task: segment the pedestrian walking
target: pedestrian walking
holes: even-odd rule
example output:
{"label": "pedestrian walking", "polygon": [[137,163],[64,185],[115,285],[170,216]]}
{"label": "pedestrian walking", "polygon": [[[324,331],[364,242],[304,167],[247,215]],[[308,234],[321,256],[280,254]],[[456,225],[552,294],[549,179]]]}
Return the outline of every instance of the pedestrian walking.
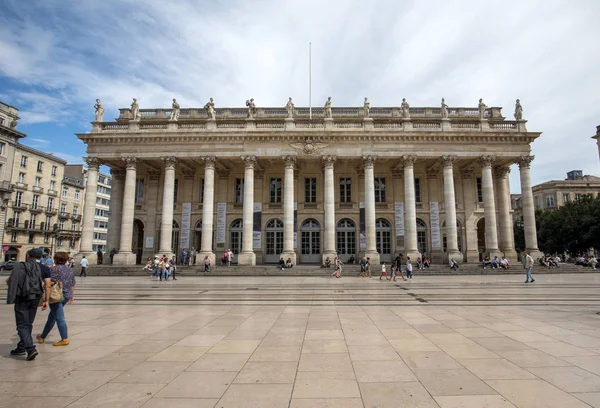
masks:
{"label": "pedestrian walking", "polygon": [[385,276],[387,281],[388,280],[389,280],[387,276],[386,267],[385,263],[383,263],[381,268],[381,272],[380,279],[381,281],[384,275]]}
{"label": "pedestrian walking", "polygon": [[192,247],[190,253],[190,264],[194,266],[196,265],[196,258],[197,252],[194,247]]}
{"label": "pedestrian walking", "polygon": [[176,257],[174,254],[172,258],[169,262],[170,266],[169,267],[170,274],[172,274],[173,280],[177,280],[176,277],[176,267],[177,269],[176,262]]}
{"label": "pedestrian walking", "polygon": [[413,267],[411,262],[410,257],[407,256],[406,265],[406,270],[407,274],[406,274],[408,279],[412,280],[413,274],[412,276]]}
{"label": "pedestrian walking", "polygon": [[531,283],[535,282],[535,280],[532,275],[531,272],[534,263],[533,259],[530,255],[530,254],[525,251],[522,254],[522,258],[523,266],[526,271],[526,279],[525,283]]}
{"label": "pedestrian walking", "polygon": [[87,273],[86,270],[88,266],[89,262],[85,257],[86,256],[83,256],[80,262],[81,270],[80,277],[82,276],[87,277]]}
{"label": "pedestrian walking", "polygon": [[367,259],[365,267],[365,277],[370,278],[371,278],[371,264],[370,257],[367,257]]}
{"label": "pedestrian walking", "polygon": [[210,273],[211,265],[211,264],[209,256],[205,256],[204,261],[204,273]]}

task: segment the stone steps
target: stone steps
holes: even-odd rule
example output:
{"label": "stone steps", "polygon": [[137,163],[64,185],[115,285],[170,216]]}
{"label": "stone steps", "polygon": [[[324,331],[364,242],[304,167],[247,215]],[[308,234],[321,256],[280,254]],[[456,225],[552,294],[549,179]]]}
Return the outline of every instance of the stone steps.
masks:
{"label": "stone steps", "polygon": [[[209,276],[328,276],[333,270],[311,265],[299,265],[282,271],[274,265],[241,266],[233,265],[228,267],[224,266],[217,266],[213,268]],[[445,265],[434,265],[423,270],[414,269],[413,276],[462,275],[491,275],[524,274],[524,270],[518,265],[507,270],[487,268],[483,269],[480,265],[470,264],[464,264],[455,272]],[[148,271],[142,270],[142,266],[91,265],[86,272],[91,276],[147,276],[152,274]],[[580,273],[592,273],[600,271],[571,264],[565,264],[557,268],[548,269],[534,266],[533,274],[557,274]],[[178,266],[177,276],[204,276],[203,267],[197,266]],[[350,276],[357,276],[360,272],[360,265],[344,265],[343,275]],[[372,276],[380,276],[380,267],[373,269]],[[79,268],[75,269],[79,272]]]}

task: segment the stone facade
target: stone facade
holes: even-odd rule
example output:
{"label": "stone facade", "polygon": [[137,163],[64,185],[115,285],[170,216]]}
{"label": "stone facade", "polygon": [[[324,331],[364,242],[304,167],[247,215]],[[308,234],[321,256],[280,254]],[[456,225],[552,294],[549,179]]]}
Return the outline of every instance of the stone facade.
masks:
{"label": "stone facade", "polygon": [[[339,252],[344,260],[368,255],[374,263],[391,260],[398,251],[413,258],[426,255],[436,262],[445,262],[451,257],[463,262],[477,262],[484,253],[503,254],[514,261],[515,257],[507,166],[518,162],[527,210],[525,214],[527,250],[537,251],[530,171],[530,145],[541,133],[526,131],[526,120],[506,121],[500,108],[481,105],[475,108],[445,107],[447,115],[439,108],[391,108],[369,107],[368,117],[362,108],[332,108],[327,113],[321,108],[272,108],[224,108],[215,108],[209,102],[204,109],[180,109],[178,118],[173,120],[171,109],[139,109],[133,117],[130,108],[122,109],[116,122],[92,122],[92,131],[77,136],[88,145],[89,169],[96,172],[101,163],[112,168],[113,182],[107,245],[119,250],[113,262],[128,265],[159,253],[180,253],[183,247],[199,249],[199,257],[220,258],[221,253],[230,248],[239,264],[274,263],[282,256],[298,263],[319,263]],[[93,233],[93,222],[84,217],[81,253],[94,256],[84,243]],[[96,178],[88,177],[85,202],[96,202]]]}

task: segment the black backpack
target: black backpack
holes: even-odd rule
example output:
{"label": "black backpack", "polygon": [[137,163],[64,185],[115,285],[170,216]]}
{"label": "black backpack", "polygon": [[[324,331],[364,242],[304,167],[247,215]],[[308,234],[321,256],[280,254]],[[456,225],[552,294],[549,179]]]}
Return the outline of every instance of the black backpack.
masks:
{"label": "black backpack", "polygon": [[41,266],[38,262],[32,261],[28,261],[22,263],[25,270],[25,275],[24,282],[21,295],[25,297],[30,300],[42,297],[43,293],[43,282],[42,275]]}

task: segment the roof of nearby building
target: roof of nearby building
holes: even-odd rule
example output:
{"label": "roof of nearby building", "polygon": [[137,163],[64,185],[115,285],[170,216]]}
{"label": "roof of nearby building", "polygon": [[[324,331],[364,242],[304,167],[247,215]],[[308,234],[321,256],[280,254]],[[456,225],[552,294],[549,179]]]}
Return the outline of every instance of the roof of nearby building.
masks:
{"label": "roof of nearby building", "polygon": [[19,143],[17,143],[15,147],[16,149],[25,151],[32,154],[38,155],[47,159],[54,161],[63,165],[65,165],[68,163],[66,161],[55,156],[51,153],[46,153]]}

